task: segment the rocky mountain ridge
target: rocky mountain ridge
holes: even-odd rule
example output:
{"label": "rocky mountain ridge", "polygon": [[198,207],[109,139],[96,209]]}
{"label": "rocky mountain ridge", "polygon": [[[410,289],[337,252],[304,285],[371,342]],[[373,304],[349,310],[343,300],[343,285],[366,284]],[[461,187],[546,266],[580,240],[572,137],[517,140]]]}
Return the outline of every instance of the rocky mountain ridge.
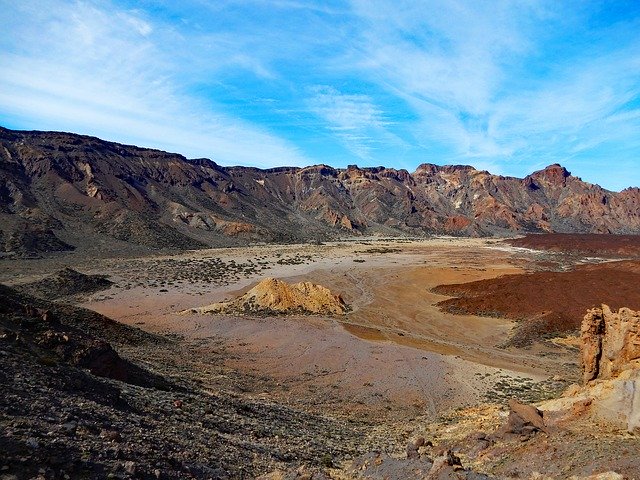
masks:
{"label": "rocky mountain ridge", "polygon": [[283,242],[322,240],[347,235],[370,234],[442,234],[484,236],[525,232],[640,233],[640,188],[631,188],[615,193],[572,176],[564,167],[555,164],[521,179],[499,176],[467,166],[439,166],[425,162],[413,172],[382,167],[337,169],[324,165],[262,169],[247,167],[223,167],[207,159],[191,160],[177,154],[114,143],[70,133],[13,131],[0,127],[0,251],[31,254],[45,251],[134,246],[183,249],[247,244],[254,241]]}

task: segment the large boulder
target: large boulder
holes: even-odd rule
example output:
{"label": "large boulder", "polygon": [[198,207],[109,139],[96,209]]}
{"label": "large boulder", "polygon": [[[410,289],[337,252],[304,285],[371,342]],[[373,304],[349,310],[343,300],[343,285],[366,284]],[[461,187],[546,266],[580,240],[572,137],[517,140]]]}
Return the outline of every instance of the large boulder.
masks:
{"label": "large boulder", "polygon": [[490,440],[496,440],[516,437],[523,441],[532,438],[536,433],[541,431],[548,434],[549,430],[545,422],[543,412],[534,406],[523,404],[514,399],[510,399],[508,403],[509,407],[509,415],[506,423],[491,436]]}

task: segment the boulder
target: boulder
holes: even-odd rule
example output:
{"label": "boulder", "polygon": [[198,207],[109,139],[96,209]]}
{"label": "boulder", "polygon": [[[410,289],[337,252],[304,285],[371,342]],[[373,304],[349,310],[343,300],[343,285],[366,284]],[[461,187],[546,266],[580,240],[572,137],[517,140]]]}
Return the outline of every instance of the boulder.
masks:
{"label": "boulder", "polygon": [[543,418],[543,413],[534,406],[523,404],[512,398],[509,402],[509,415],[506,423],[494,434],[492,439],[498,439],[506,437],[517,436],[522,440],[526,440],[530,438],[538,432],[550,433]]}

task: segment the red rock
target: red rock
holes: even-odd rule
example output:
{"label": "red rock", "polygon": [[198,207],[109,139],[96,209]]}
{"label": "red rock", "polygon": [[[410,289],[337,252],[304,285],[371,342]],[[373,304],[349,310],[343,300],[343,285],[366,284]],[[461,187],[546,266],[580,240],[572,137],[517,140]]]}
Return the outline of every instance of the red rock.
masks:
{"label": "red rock", "polygon": [[383,167],[334,169],[323,164],[304,168],[287,167],[264,170],[247,167],[222,167],[207,159],[189,160],[180,155],[107,142],[95,138],[55,132],[18,132],[0,128],[0,158],[15,167],[5,171],[6,194],[1,201],[11,207],[0,214],[0,221],[11,228],[3,233],[0,251],[35,252],[74,248],[56,237],[55,231],[79,228],[76,237],[83,238],[82,232],[155,247],[193,248],[243,240],[314,239],[341,230],[354,234],[395,230],[412,233],[458,233],[484,235],[530,230],[605,233],[640,233],[640,189],[632,188],[616,193],[582,181],[556,163],[523,179],[495,175],[467,166],[439,166],[425,163],[412,172]]}

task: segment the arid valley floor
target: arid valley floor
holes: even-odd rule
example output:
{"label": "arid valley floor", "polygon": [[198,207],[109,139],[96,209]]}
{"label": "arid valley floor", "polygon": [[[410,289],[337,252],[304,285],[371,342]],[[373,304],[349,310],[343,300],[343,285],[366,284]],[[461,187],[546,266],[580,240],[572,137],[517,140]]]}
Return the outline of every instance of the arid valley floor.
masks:
{"label": "arid valley floor", "polygon": [[[1,478],[20,478],[19,469],[48,479],[66,468],[70,477],[91,475],[89,471],[116,478],[235,478],[271,474],[271,478],[422,478],[429,468],[407,454],[407,443],[424,437],[419,447],[432,458],[452,447],[476,476],[441,478],[571,478],[613,471],[627,478],[638,478],[640,445],[633,435],[575,425],[527,441],[495,442],[483,454],[468,442],[474,432],[495,430],[506,420],[508,399],[532,403],[553,398],[581,378],[577,332],[584,312],[603,303],[640,310],[638,249],[636,244],[625,249],[598,247],[599,256],[573,244],[527,245],[497,239],[437,238],[358,238],[321,244],[273,245],[190,251],[178,254],[98,259],[83,257],[81,252],[30,259],[7,258],[0,260],[0,282],[26,293],[89,309],[133,328],[126,331],[142,340],[124,341],[115,334],[109,339],[121,356],[170,381],[176,388],[152,389],[100,378],[118,390],[132,412],[87,399],[52,414],[45,398],[34,400],[27,395],[32,377],[13,383],[3,401],[4,442],[11,447],[6,460],[0,460]],[[320,284],[340,295],[351,309],[346,315],[230,315],[189,313],[190,309],[235,298],[266,277]],[[38,282],[67,267],[89,275],[104,275],[113,285],[92,293],[66,293]],[[59,452],[44,445],[59,434],[69,458],[52,460]],[[18,368],[19,357],[1,343],[3,363]],[[31,412],[18,413],[14,407],[22,401],[31,401]],[[72,425],[73,434],[56,432],[57,424]],[[140,448],[140,435],[150,444]],[[40,369],[60,368],[40,363]]]}

